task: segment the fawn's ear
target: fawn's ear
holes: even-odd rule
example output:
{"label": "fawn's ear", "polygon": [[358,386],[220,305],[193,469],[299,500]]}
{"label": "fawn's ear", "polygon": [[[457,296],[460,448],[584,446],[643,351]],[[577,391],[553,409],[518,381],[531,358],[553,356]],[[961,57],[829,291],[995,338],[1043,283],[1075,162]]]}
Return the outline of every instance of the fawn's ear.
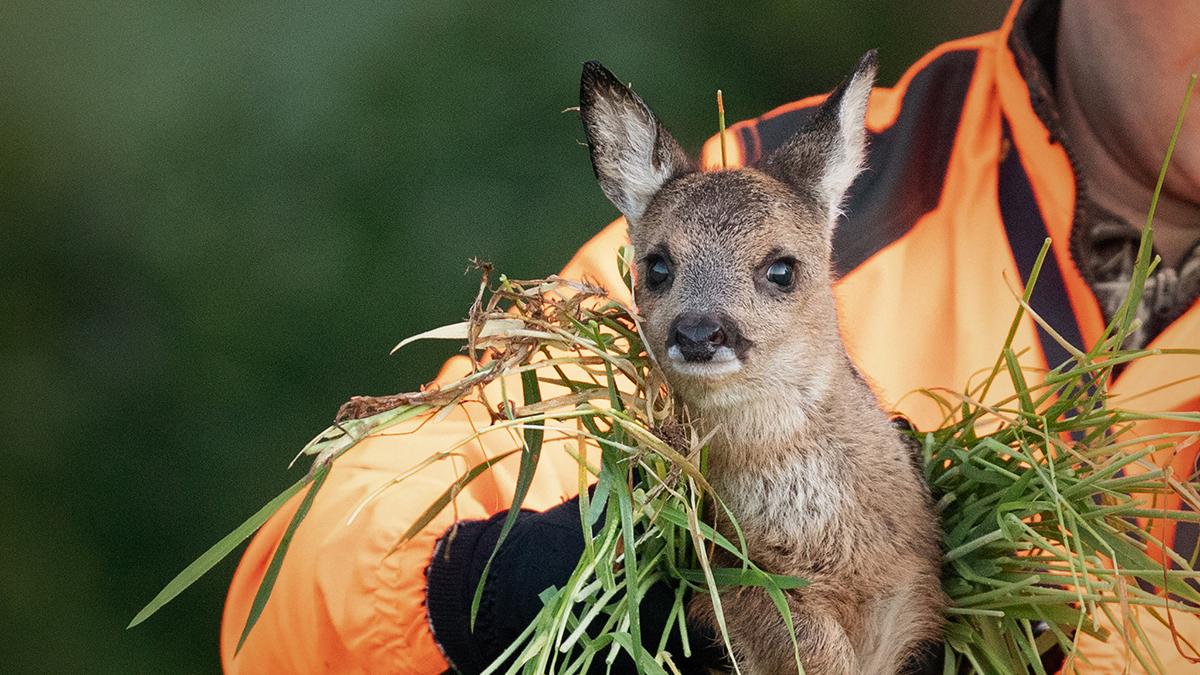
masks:
{"label": "fawn's ear", "polygon": [[861,58],[853,74],[828,96],[808,123],[768,157],[763,164],[764,169],[800,190],[802,194],[814,196],[826,209],[832,224],[841,213],[840,208],[849,188],[863,167],[866,145],[865,115],[877,68],[877,53],[872,49]]}
{"label": "fawn's ear", "polygon": [[605,195],[631,222],[640,219],[655,193],[671,179],[693,170],[693,165],[678,143],[662,126],[643,100],[598,62],[590,61],[583,65],[580,87],[580,109],[595,174]]}

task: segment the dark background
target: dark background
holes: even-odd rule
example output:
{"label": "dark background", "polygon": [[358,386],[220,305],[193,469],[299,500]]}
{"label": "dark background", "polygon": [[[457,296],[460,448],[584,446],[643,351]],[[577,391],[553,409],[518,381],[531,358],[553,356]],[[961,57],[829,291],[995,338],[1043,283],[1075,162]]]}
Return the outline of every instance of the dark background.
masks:
{"label": "dark background", "polygon": [[724,88],[730,122],[833,86],[869,47],[881,49],[881,83],[890,84],[921,54],[943,40],[998,27],[1006,3],[814,2],[465,3],[460,1],[290,4],[17,2],[0,3],[0,513],[0,668],[8,672],[211,672],[218,669],[217,632],[224,591],[235,562],[229,559],[147,624],[125,633],[127,621],[175,573],[294,479],[283,467],[351,394],[410,390],[431,377],[452,348],[423,342],[390,359],[387,350],[402,336],[463,318],[477,281],[462,270],[475,255],[520,278],[555,272],[586,239],[616,215],[594,183],[576,115],[559,113],[576,102],[580,62],[597,57],[644,94],[683,143],[694,151],[716,129],[713,90]]}

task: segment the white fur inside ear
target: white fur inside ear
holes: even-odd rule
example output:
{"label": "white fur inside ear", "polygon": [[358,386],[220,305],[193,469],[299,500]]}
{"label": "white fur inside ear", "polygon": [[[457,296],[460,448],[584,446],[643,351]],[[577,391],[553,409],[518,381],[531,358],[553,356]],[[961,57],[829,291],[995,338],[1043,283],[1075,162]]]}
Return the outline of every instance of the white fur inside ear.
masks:
{"label": "white fur inside ear", "polygon": [[874,69],[856,73],[843,94],[838,111],[838,133],[836,147],[829,157],[827,165],[820,181],[820,191],[829,206],[830,219],[836,221],[842,214],[841,207],[847,191],[862,169],[865,158],[866,135],[865,116],[874,78]]}
{"label": "white fur inside ear", "polygon": [[621,161],[620,176],[624,186],[624,205],[621,210],[629,220],[638,220],[644,212],[652,198],[670,178],[671,166],[656,166],[655,157],[655,149],[657,133],[657,125],[652,121],[648,124],[638,124],[627,115],[624,126],[626,149]]}
{"label": "white fur inside ear", "polygon": [[598,109],[596,117],[602,122],[595,126],[596,141],[601,147],[614,150],[612,156],[603,158],[599,168],[607,180],[602,182],[602,187],[619,210],[631,221],[641,217],[655,193],[670,179],[673,166],[656,165],[655,158],[658,125],[647,111],[605,101],[598,105],[608,109]]}

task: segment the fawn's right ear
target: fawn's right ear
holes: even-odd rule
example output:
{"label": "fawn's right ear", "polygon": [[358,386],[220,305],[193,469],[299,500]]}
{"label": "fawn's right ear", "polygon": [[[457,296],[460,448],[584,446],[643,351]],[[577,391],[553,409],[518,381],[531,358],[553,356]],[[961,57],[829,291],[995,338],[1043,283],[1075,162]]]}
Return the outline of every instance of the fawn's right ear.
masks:
{"label": "fawn's right ear", "polygon": [[693,165],[678,143],[662,126],[643,100],[598,62],[590,61],[583,65],[580,88],[580,111],[585,129],[593,167],[601,188],[609,199],[632,223],[642,216],[654,195],[670,180],[695,169]]}

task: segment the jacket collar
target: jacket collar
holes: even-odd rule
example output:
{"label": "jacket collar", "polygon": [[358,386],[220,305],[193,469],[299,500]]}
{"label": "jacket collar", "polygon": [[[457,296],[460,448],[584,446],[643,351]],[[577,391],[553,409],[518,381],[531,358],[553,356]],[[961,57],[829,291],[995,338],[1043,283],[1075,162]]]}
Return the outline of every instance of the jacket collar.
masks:
{"label": "jacket collar", "polygon": [[1009,29],[1006,39],[1006,44],[1027,87],[1031,106],[1047,130],[1052,144],[1062,140],[1062,125],[1055,99],[1055,81],[1058,20],[1061,4],[1060,0],[1017,0],[1013,6],[1011,21],[1005,23]]}

